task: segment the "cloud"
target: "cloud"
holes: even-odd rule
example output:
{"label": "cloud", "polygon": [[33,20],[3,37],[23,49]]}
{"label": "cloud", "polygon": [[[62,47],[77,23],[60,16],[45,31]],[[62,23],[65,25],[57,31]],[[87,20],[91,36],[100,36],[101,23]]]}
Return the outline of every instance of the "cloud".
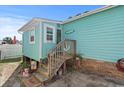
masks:
{"label": "cloud", "polygon": [[26,23],[29,19],[29,18],[22,16],[15,15],[11,14],[7,15],[9,14],[2,14],[4,15],[0,15],[0,39],[2,39],[7,36],[13,37],[14,36],[18,37],[16,38],[20,40],[21,40],[21,36],[22,38],[21,34],[18,33],[17,30]]}

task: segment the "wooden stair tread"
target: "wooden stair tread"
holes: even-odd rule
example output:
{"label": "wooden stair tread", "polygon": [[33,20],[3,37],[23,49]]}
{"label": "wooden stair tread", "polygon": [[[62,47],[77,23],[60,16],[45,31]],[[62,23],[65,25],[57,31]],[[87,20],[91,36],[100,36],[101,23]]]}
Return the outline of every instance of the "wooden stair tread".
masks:
{"label": "wooden stair tread", "polygon": [[49,77],[45,77],[45,76],[38,73],[35,73],[34,76],[39,80],[41,81],[39,82],[43,82],[49,79],[47,78]]}
{"label": "wooden stair tread", "polygon": [[40,68],[37,70],[37,74],[38,73],[47,77],[49,76],[49,74],[47,70],[48,69]]}
{"label": "wooden stair tread", "polygon": [[45,64],[41,64],[41,67],[45,69],[48,69],[48,63],[47,65]]}
{"label": "wooden stair tread", "polygon": [[38,71],[48,72],[47,71],[47,69],[42,68],[38,68],[37,72]]}
{"label": "wooden stair tread", "polygon": [[41,84],[40,79],[39,81],[36,77],[32,76],[28,78],[24,78],[23,77],[22,82],[24,85],[24,86],[29,87],[37,87],[42,85],[42,82]]}

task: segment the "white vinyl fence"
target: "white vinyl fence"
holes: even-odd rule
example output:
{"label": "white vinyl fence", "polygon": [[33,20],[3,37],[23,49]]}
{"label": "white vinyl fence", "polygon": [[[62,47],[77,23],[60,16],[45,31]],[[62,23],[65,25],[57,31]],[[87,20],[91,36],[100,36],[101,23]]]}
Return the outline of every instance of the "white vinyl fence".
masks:
{"label": "white vinyl fence", "polygon": [[16,44],[11,45],[9,44],[3,44],[5,45],[0,45],[0,60],[12,58],[17,58],[22,56],[22,45]]}

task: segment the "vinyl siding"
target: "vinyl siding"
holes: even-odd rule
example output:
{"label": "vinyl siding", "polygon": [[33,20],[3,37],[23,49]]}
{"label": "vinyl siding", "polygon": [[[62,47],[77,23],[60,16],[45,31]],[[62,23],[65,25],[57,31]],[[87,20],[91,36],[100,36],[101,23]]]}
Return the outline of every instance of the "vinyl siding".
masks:
{"label": "vinyl siding", "polygon": [[84,57],[90,58],[107,61],[116,62],[119,58],[123,58],[124,56],[124,6],[119,6],[108,10],[91,15],[83,18],[81,18],[77,20],[64,24],[63,27],[64,32],[68,31],[70,30],[74,30],[75,32],[71,34],[66,34],[64,33],[64,37],[68,39],[72,39],[77,41],[77,53],[82,53]]}
{"label": "vinyl siding", "polygon": [[[47,55],[49,51],[50,50],[54,48],[55,48],[56,44],[56,42],[54,43],[45,43],[44,36],[44,29],[42,28],[42,59],[46,57],[47,57]],[[56,30],[55,31],[56,34],[57,29],[62,29],[61,25],[59,28],[57,25],[58,24],[52,23],[42,22],[42,27],[43,27],[45,26],[43,25],[47,24],[51,26],[54,26]],[[56,40],[56,35],[55,37],[55,42]]]}
{"label": "vinyl siding", "polygon": [[39,23],[36,27],[35,32],[35,44],[30,44],[29,41],[30,31],[27,31],[23,33],[23,55],[35,60],[38,61],[40,60],[39,55],[39,46],[40,42],[39,44],[40,36],[40,26]]}

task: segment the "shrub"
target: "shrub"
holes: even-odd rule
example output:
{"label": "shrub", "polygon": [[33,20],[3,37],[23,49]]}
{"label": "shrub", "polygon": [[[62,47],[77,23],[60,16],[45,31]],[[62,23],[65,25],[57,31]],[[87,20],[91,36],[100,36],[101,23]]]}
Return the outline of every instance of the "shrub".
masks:
{"label": "shrub", "polygon": [[76,54],[76,58],[77,57],[81,60],[83,60],[82,54]]}
{"label": "shrub", "polygon": [[26,62],[22,62],[24,63],[21,63],[21,67],[24,68],[28,68],[29,66]]}
{"label": "shrub", "polygon": [[47,63],[48,62],[48,58],[47,57],[43,59],[42,58],[42,63]]}

